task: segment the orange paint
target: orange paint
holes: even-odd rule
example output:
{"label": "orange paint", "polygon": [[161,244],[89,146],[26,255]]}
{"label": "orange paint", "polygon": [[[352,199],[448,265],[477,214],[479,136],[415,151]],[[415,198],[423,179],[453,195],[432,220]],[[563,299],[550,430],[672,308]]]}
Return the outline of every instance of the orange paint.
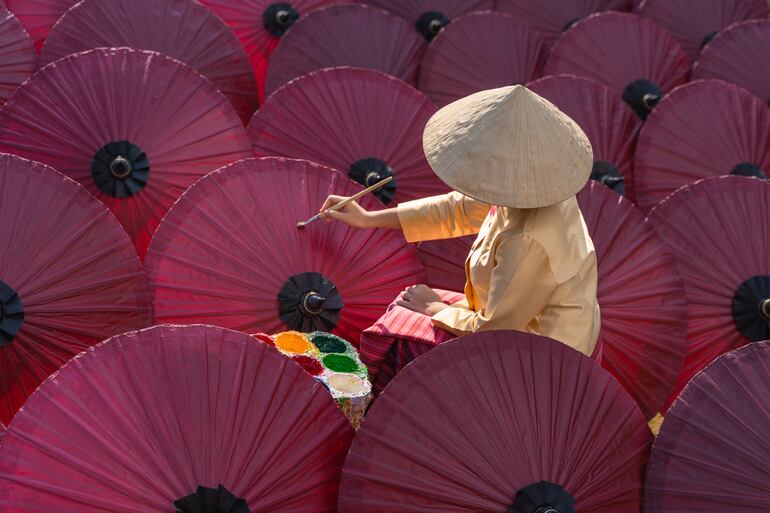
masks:
{"label": "orange paint", "polygon": [[294,331],[290,331],[276,335],[276,345],[281,351],[292,354],[303,354],[309,352],[314,347],[303,334]]}

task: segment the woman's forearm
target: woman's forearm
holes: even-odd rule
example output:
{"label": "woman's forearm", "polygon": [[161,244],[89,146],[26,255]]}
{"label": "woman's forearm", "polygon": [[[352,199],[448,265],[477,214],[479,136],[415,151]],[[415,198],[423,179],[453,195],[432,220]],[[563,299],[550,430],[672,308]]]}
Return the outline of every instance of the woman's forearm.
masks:
{"label": "woman's forearm", "polygon": [[396,208],[383,209],[385,210],[371,211],[367,212],[366,217],[366,224],[368,228],[379,228],[402,229]]}

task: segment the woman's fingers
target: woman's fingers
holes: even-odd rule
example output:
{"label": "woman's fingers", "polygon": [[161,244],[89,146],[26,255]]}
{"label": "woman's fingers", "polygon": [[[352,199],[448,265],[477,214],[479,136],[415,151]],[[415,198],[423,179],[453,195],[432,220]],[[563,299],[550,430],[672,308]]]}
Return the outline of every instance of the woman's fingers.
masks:
{"label": "woman's fingers", "polygon": [[326,210],[326,209],[339,203],[348,198],[346,198],[346,197],[334,195],[330,195],[326,200],[320,210],[321,211]]}

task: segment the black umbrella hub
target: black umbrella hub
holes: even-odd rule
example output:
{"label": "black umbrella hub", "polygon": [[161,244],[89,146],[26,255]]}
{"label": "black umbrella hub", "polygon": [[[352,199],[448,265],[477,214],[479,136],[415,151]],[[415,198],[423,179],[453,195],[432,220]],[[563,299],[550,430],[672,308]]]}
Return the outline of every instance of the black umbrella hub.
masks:
{"label": "black umbrella hub", "polygon": [[150,168],[149,158],[138,146],[128,141],[122,140],[107,143],[97,151],[92,160],[91,167],[92,179],[101,192],[116,198],[128,198],[140,192],[146,187],[149,178]]}
{"label": "black umbrella hub", "polygon": [[627,85],[623,92],[622,98],[632,109],[640,119],[646,120],[648,115],[662,98],[664,94],[661,88],[651,81],[644,79],[638,79]]}
{"label": "black umbrella hub", "polygon": [[14,289],[0,279],[0,347],[4,346],[11,343],[20,330],[24,322],[24,313],[21,299]]}
{"label": "black umbrella hub", "polygon": [[176,513],[251,513],[249,508],[245,500],[237,497],[220,484],[218,488],[211,488],[202,486],[198,486],[196,492],[174,502],[174,505]]}
{"label": "black umbrella hub", "polygon": [[594,161],[590,178],[604,185],[622,196],[625,194],[625,179],[619,169],[613,164],[607,161]]}
{"label": "black umbrella hub", "polygon": [[300,18],[300,13],[289,3],[273,3],[268,6],[263,13],[263,21],[264,27],[273,37],[282,37],[288,29]]}
{"label": "black umbrella hub", "polygon": [[517,492],[514,504],[508,508],[508,513],[575,513],[574,507],[575,499],[560,485],[544,481],[530,485],[522,489]]}
{"label": "black umbrella hub", "polygon": [[733,168],[730,173],[732,175],[758,178],[766,180],[768,178],[759,166],[753,163],[749,162],[740,163]]}
{"label": "black umbrella hub", "polygon": [[756,275],[743,282],[737,289],[733,299],[732,308],[732,314],[737,328],[740,333],[751,341],[762,341],[770,339],[770,275]]}
{"label": "black umbrella hub", "polygon": [[442,12],[434,11],[427,11],[420,16],[416,22],[416,29],[426,40],[430,42],[437,36],[439,32],[449,24],[450,20]]}
{"label": "black umbrella hub", "polygon": [[373,193],[381,202],[387,205],[393,200],[397,187],[394,171],[385,161],[377,158],[370,157],[359,160],[351,165],[349,169],[348,176],[353,180],[365,187],[369,187],[389,177],[395,177],[392,181]]}
{"label": "black umbrella hub", "polygon": [[702,40],[700,48],[702,49],[712,41],[719,33],[717,30],[706,35]]}
{"label": "black umbrella hub", "polygon": [[335,284],[320,273],[308,272],[292,276],[286,281],[278,295],[279,311],[279,316],[289,329],[302,332],[329,331],[335,329],[339,321],[340,313],[344,305],[342,298]]}

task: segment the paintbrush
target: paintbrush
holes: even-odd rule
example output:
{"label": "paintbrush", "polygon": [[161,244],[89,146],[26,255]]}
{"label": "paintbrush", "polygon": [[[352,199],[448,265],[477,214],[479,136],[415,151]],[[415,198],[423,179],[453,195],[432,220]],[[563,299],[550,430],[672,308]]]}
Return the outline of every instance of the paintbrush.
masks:
{"label": "paintbrush", "polygon": [[325,213],[339,210],[369,193],[376,191],[393,180],[393,176],[390,176],[344,200],[320,212],[306,221],[297,223],[297,229],[303,229],[308,225],[320,219]]}

